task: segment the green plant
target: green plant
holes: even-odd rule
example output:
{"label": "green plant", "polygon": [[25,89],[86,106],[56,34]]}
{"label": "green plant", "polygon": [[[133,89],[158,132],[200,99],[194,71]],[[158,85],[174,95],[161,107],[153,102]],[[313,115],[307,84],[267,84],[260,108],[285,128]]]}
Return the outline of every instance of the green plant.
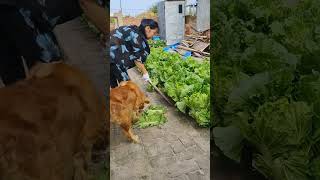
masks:
{"label": "green plant", "polygon": [[158,13],[157,4],[154,4],[150,9],[150,11],[156,14]]}
{"label": "green plant", "polygon": [[150,46],[151,47],[155,48],[164,47],[166,46],[166,42],[163,40],[148,40],[148,42]]}
{"label": "green plant", "polygon": [[242,142],[248,142],[253,149],[253,166],[270,180],[296,180],[319,179],[319,164],[313,159],[319,159],[320,145],[320,63],[320,18],[319,1],[306,0],[302,1],[283,1],[273,0],[269,1],[257,0],[218,0],[211,3],[212,12],[215,12],[211,19],[214,25],[213,41],[214,77],[214,100],[219,119],[217,126],[213,130],[219,148],[230,158],[239,161],[240,151],[245,150]]}
{"label": "green plant", "polygon": [[165,52],[160,48],[152,48],[151,53],[148,58],[146,66],[148,70],[151,77],[152,82],[162,88],[166,94],[170,97],[176,102],[176,106],[180,111],[190,115],[192,117],[193,117],[200,126],[207,127],[211,125],[210,116],[210,104],[209,100],[210,94],[210,85],[209,87],[210,76],[209,61],[204,61],[202,64],[191,58],[182,59],[179,54],[175,53],[175,54]]}
{"label": "green plant", "polygon": [[165,107],[157,105],[152,105],[145,111],[144,111],[142,115],[136,123],[139,128],[145,128],[153,126],[157,126],[165,123],[166,121],[167,123],[167,119],[165,115],[166,111],[167,111]]}
{"label": "green plant", "polygon": [[117,23],[116,22],[116,19],[114,18],[110,18],[110,22],[113,24]]}

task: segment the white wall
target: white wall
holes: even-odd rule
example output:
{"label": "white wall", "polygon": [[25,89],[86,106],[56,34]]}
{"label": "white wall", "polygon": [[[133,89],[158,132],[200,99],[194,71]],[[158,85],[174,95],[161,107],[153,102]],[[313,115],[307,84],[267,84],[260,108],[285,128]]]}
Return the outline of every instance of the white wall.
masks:
{"label": "white wall", "polygon": [[[185,2],[183,1],[166,1],[165,4],[166,18],[166,36],[167,44],[172,44],[180,42],[184,39],[185,25]],[[182,11],[183,11],[180,15],[179,12],[179,5],[182,5]]]}
{"label": "white wall", "polygon": [[[180,42],[184,39],[185,17],[185,1],[163,1],[158,4],[158,18],[161,38],[166,40],[168,45],[175,44],[175,43]],[[179,13],[179,5],[182,5],[182,13]]]}
{"label": "white wall", "polygon": [[210,0],[198,0],[197,11],[197,30],[200,31],[204,31],[210,29]]}

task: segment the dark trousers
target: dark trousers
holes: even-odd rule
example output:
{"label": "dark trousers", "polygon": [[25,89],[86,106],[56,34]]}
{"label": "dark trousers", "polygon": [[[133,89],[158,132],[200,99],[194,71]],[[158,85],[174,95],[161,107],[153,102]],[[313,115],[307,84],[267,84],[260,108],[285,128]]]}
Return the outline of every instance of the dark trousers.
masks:
{"label": "dark trousers", "polygon": [[117,87],[119,82],[126,81],[130,80],[127,70],[123,65],[118,65],[114,63],[111,63],[110,66],[110,87],[113,88]]}
{"label": "dark trousers", "polygon": [[[0,60],[0,76],[4,85],[8,86],[16,82],[17,81],[25,78],[25,72],[22,59],[21,56],[18,55],[14,49],[11,49],[7,47],[2,47],[3,43],[0,43],[0,49],[5,50],[3,49],[8,48],[7,51],[7,53],[3,54]],[[31,61],[27,61],[29,63],[28,64],[29,69],[32,65]]]}

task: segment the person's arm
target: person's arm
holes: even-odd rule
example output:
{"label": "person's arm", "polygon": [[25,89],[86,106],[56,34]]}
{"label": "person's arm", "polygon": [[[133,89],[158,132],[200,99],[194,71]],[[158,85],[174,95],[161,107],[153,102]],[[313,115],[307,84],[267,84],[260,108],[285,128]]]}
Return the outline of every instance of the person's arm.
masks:
{"label": "person's arm", "polygon": [[107,34],[108,30],[108,22],[107,11],[103,7],[99,6],[95,0],[79,0],[80,5],[83,11],[90,21],[105,35]]}
{"label": "person's arm", "polygon": [[140,34],[136,32],[131,30],[130,34],[131,38],[130,43],[132,47],[133,51],[133,53],[131,57],[130,55],[130,60],[133,60],[135,64],[142,73],[143,75],[142,77],[144,81],[150,81],[149,75],[147,69],[146,71],[145,65],[144,65],[147,59],[147,57],[149,54],[148,50],[147,49],[149,48],[147,43],[146,43],[144,39]]}
{"label": "person's arm", "polygon": [[151,82],[148,72],[145,67],[145,65],[138,60],[136,60],[135,63],[139,70],[142,72],[143,76],[142,75],[143,80],[147,82]]}

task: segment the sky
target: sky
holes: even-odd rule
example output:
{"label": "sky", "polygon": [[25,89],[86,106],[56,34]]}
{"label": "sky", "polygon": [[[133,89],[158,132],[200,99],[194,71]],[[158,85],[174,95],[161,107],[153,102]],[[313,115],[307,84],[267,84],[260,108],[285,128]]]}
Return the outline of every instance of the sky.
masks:
{"label": "sky", "polygon": [[[150,8],[150,7],[158,2],[162,1],[160,0],[121,0],[122,4],[123,13],[126,15],[130,15],[134,16]],[[111,9],[110,13],[116,12],[120,10],[120,0],[111,0],[110,3]]]}

